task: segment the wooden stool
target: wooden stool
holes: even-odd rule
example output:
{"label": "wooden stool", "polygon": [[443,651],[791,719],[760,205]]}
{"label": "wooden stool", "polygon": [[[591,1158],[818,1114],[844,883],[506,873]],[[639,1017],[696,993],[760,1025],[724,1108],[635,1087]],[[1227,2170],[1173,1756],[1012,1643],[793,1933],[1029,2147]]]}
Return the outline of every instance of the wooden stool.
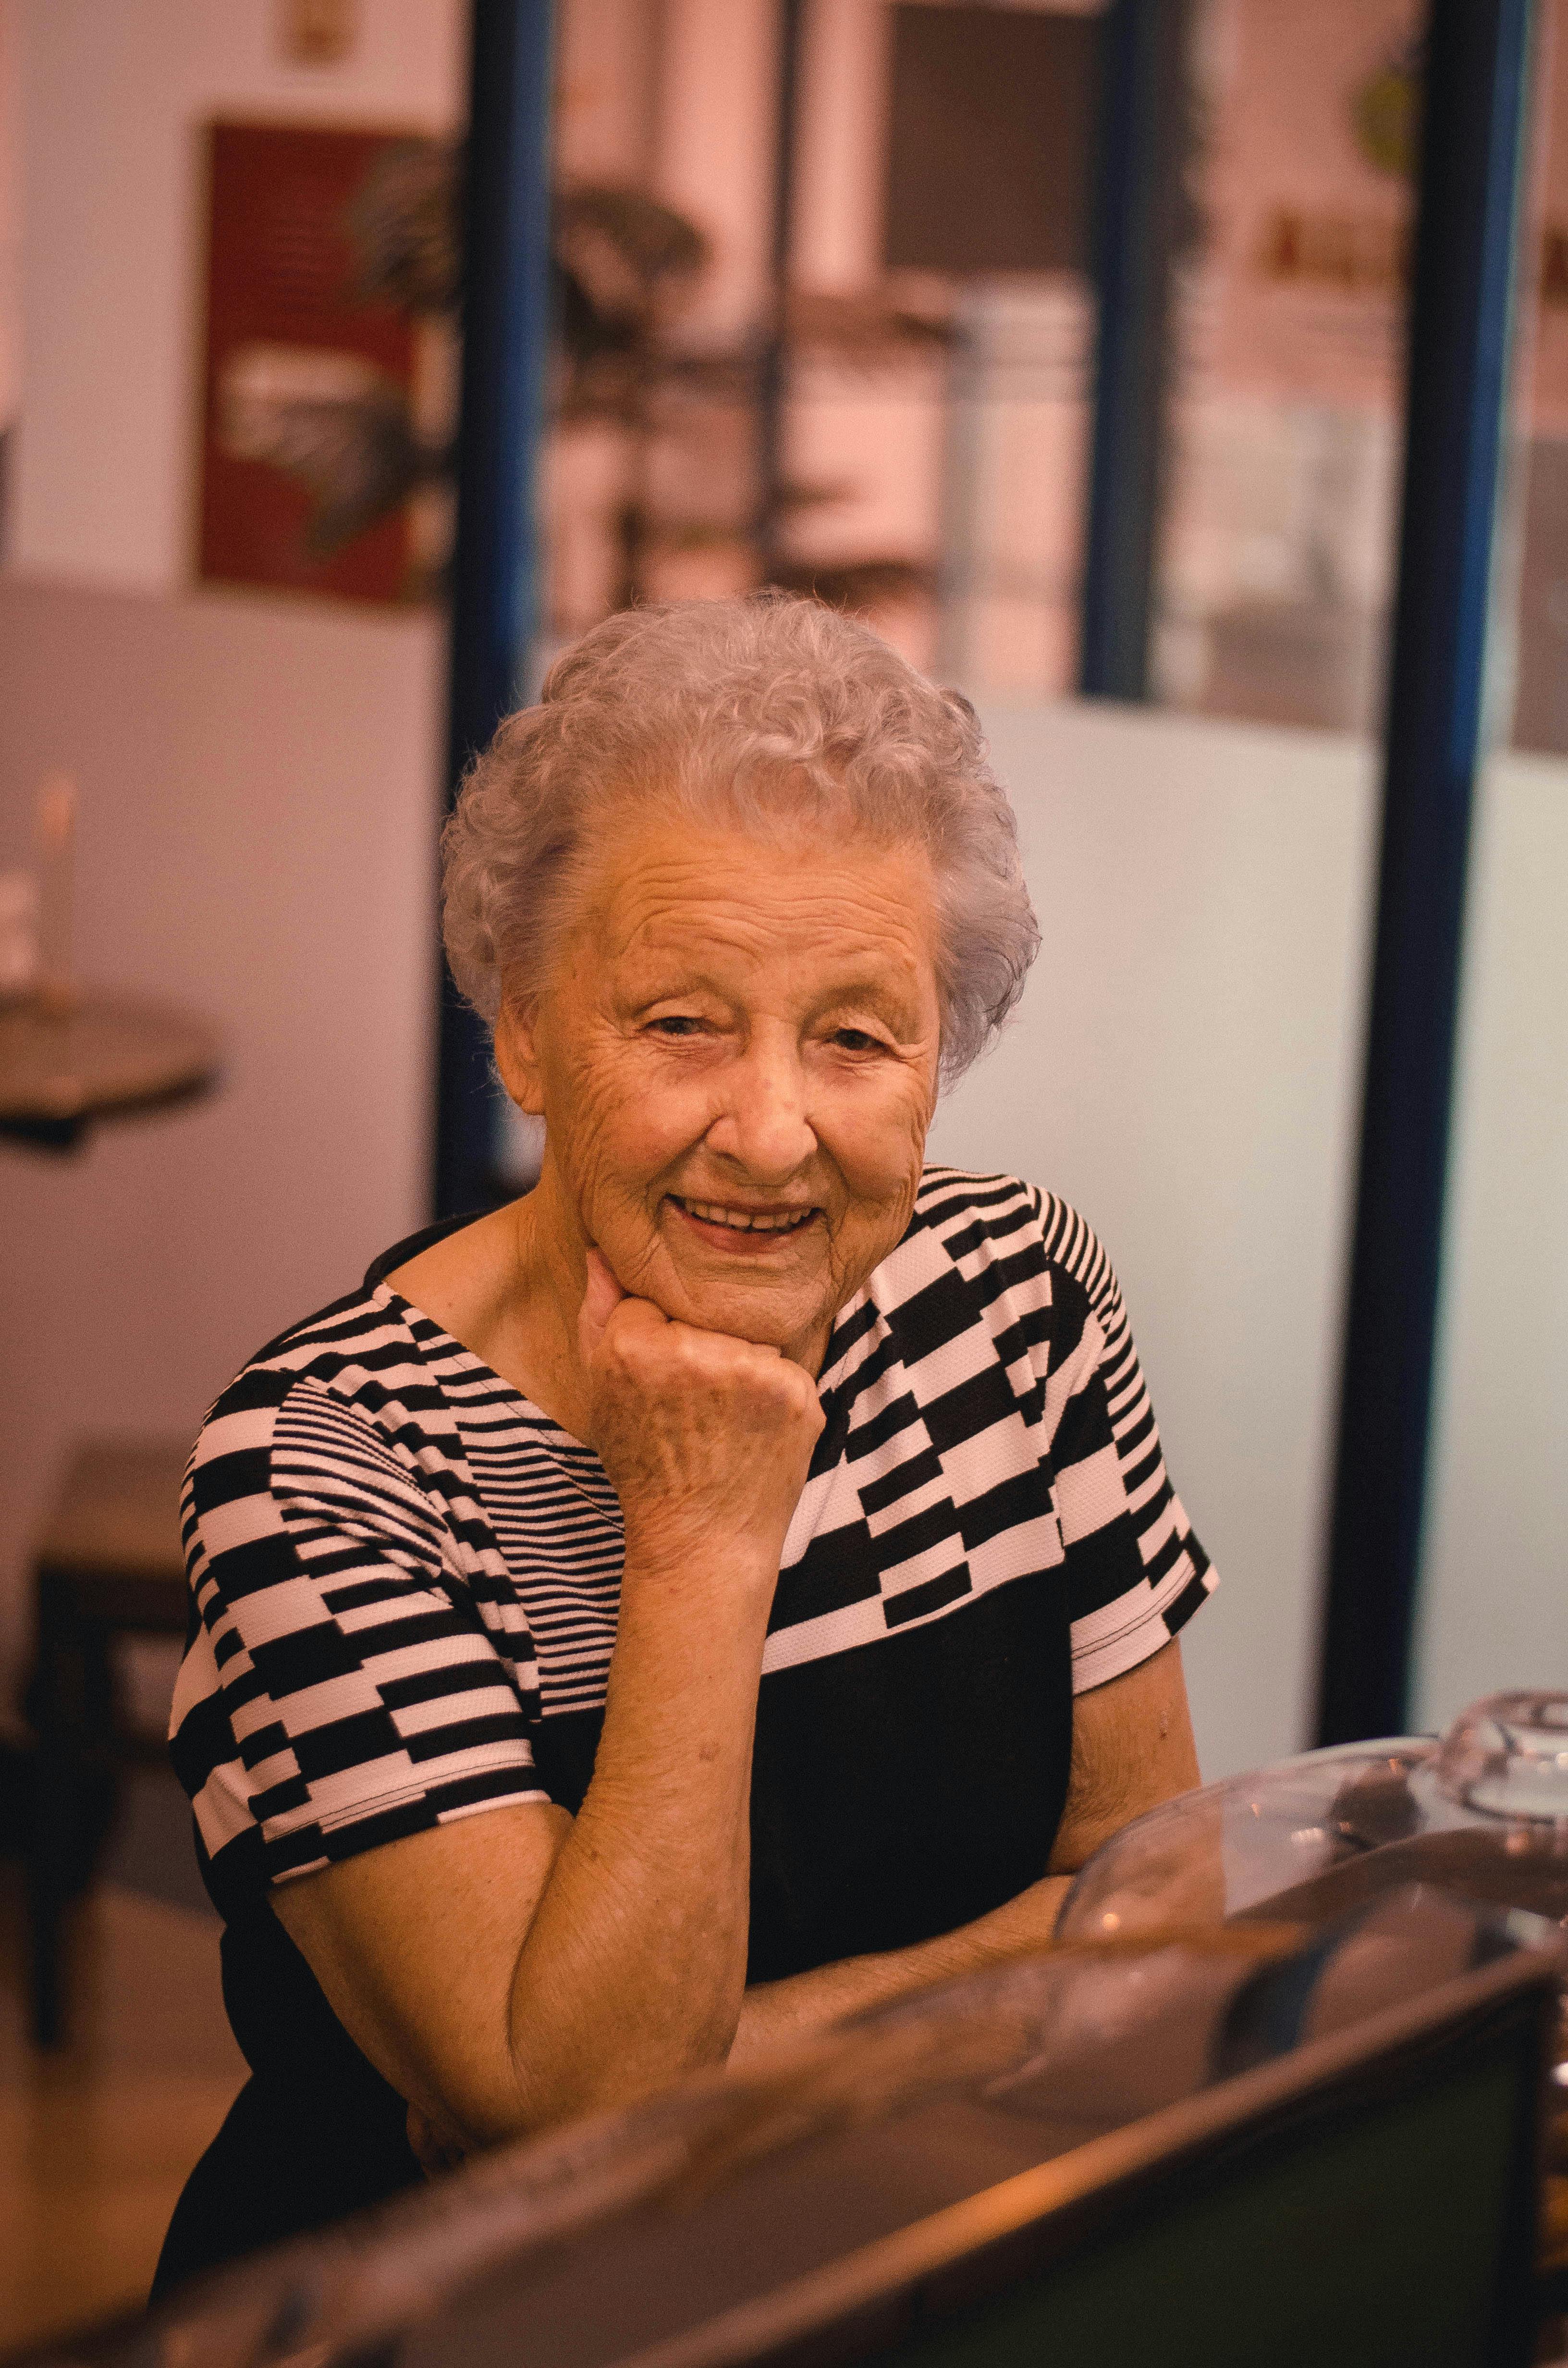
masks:
{"label": "wooden stool", "polygon": [[179,1490],[189,1447],[173,1440],[97,1440],[78,1446],[35,1556],[36,1662],[27,1701],[36,1736],[34,1794],[28,1850],[33,2029],[39,2045],[55,2045],[63,2035],[61,1959],[65,1913],[72,1899],[90,1882],[96,1855],[112,1815],[118,1766],[129,1758],[163,1759],[165,1746],[132,1733],[121,1713],[113,1658],[114,1639],[126,1634],[185,1635],[188,1603],[178,1511]]}

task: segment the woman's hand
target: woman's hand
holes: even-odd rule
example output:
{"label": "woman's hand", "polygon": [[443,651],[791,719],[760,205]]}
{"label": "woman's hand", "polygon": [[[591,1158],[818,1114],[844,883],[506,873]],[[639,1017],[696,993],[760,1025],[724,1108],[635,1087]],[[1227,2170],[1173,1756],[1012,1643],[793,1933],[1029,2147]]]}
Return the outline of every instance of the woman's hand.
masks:
{"label": "woman's hand", "polygon": [[459,2168],[467,2157],[469,2150],[459,2139],[443,2130],[418,2107],[411,2104],[407,2111],[405,2125],[409,2146],[426,2178],[433,2180]]}
{"label": "woman's hand", "polygon": [[591,1395],[591,1440],[617,1491],[626,1520],[628,1578],[653,1567],[664,1580],[716,1572],[764,1588],[770,1601],[782,1546],[824,1417],[812,1377],[776,1349],[670,1320],[649,1302],[625,1296],[602,1255],[590,1247],[586,1288],[579,1318],[579,1348]]}

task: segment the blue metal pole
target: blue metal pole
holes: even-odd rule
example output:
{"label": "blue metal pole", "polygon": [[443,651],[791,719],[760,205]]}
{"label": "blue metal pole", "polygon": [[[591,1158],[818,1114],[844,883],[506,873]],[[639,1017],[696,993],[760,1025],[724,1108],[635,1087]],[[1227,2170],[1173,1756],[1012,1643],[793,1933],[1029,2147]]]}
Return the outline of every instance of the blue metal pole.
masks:
{"label": "blue metal pole", "polygon": [[1410,328],[1403,506],[1386,725],[1381,849],[1360,1154],[1319,1693],[1319,1741],[1330,1743],[1395,1732],[1403,1725],[1423,1521],[1465,888],[1474,779],[1483,750],[1483,691],[1506,393],[1517,199],[1526,137],[1533,0],[1433,0],[1428,32],[1420,198]]}
{"label": "blue metal pole", "polygon": [[770,581],[779,561],[783,518],[785,410],[787,396],[788,313],[791,244],[795,206],[795,155],[805,22],[804,0],[780,0],[778,10],[778,75],[776,104],[772,233],[773,313],[762,355],[757,415],[758,487],[757,538],[765,582]]}
{"label": "blue metal pole", "polygon": [[1189,0],[1111,0],[1102,19],[1098,181],[1095,253],[1097,307],[1096,381],[1081,609],[1079,689],[1085,695],[1141,700],[1148,696],[1149,642],[1167,405],[1171,266],[1180,227]]}
{"label": "blue metal pole", "polygon": [[[520,699],[520,671],[536,625],[539,555],[534,498],[534,464],[542,419],[549,336],[550,119],[552,9],[550,0],[472,0],[470,113],[464,201],[462,370],[456,532],[451,592],[447,800],[449,810],[467,765]],[[483,1205],[495,1196],[497,1105],[485,1030],[442,971],[438,1046],[435,1198],[437,1217]]]}

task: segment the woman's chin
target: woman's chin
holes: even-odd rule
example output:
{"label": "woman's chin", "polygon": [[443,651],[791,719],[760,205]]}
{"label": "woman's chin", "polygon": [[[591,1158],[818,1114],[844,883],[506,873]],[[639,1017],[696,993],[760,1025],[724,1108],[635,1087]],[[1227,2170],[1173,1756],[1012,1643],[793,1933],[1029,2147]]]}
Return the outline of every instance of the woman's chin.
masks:
{"label": "woman's chin", "polygon": [[626,1293],[648,1301],[670,1320],[771,1347],[805,1363],[825,1341],[843,1295],[830,1254],[826,1224],[819,1214],[805,1228],[749,1249],[709,1238],[721,1229],[687,1215],[666,1201],[649,1235],[640,1227],[585,1222],[584,1232],[598,1244]]}
{"label": "woman's chin", "polygon": [[699,1328],[730,1335],[790,1354],[832,1325],[831,1290],[824,1277],[787,1273],[766,1265],[728,1264],[716,1272],[717,1260],[671,1260],[668,1289],[656,1293],[656,1303],[670,1317]]}
{"label": "woman's chin", "polygon": [[700,1328],[723,1333],[785,1351],[815,1330],[826,1314],[824,1292],[786,1287],[783,1279],[749,1273],[719,1281],[704,1277],[683,1277],[681,1320]]}

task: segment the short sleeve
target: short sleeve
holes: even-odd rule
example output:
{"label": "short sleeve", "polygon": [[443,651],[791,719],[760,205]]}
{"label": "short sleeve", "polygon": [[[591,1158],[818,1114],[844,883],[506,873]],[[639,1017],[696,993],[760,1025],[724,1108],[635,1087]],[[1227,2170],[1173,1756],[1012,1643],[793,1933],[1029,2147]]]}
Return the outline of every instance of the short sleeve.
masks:
{"label": "short sleeve", "polygon": [[538,1688],[527,1631],[509,1634],[499,1608],[483,1604],[467,1575],[450,1509],[363,1411],[316,1381],[251,1369],[224,1397],[202,1431],[187,1478],[183,1509],[193,1608],[190,1641],[176,1695],[170,1741],[219,1889],[252,1891],[502,1802],[545,1799],[529,1748],[529,1693]]}
{"label": "short sleeve", "polygon": [[1138,1666],[1173,1639],[1218,1584],[1215,1573],[1166,1473],[1158,1430],[1115,1274],[1096,1235],[1066,1204],[1040,1196],[1051,1293],[1051,1321],[1035,1353],[1043,1392],[1043,1423],[1064,1554],[1074,1693],[1089,1691]]}

